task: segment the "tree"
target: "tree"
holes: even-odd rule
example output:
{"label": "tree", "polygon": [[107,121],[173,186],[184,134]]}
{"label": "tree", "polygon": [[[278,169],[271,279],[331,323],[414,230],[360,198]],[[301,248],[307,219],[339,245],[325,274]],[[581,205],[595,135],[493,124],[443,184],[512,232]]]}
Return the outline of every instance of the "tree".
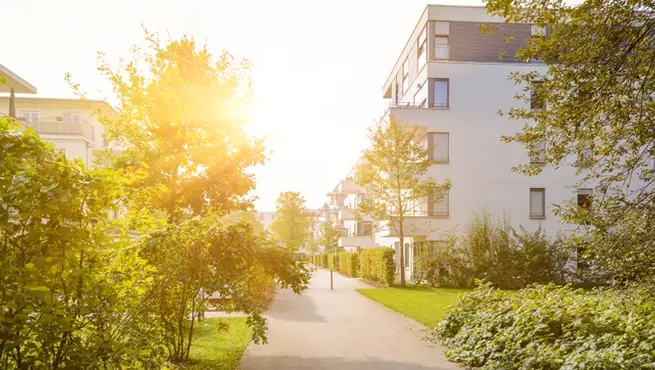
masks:
{"label": "tree", "polygon": [[339,237],[342,235],[339,229],[335,227],[335,225],[328,219],[320,225],[320,235],[319,244],[323,247],[325,252],[336,252],[337,250]]}
{"label": "tree", "polygon": [[125,230],[119,223],[106,221],[106,210],[115,208],[122,195],[120,173],[109,170],[87,170],[81,161],[71,162],[45,142],[31,128],[20,132],[18,126],[6,119],[0,118],[0,195],[0,348],[0,369],[120,368],[135,367],[160,368],[164,352],[157,339],[157,332],[147,320],[148,311],[141,303],[152,276],[152,270],[132,247],[130,239],[125,237]]}
{"label": "tree", "polygon": [[[509,22],[524,22],[543,27],[547,34],[531,37],[515,57],[521,60],[540,60],[548,66],[548,73],[541,77],[535,71],[513,73],[510,78],[524,87],[519,99],[528,102],[531,95],[539,99],[541,109],[518,107],[505,112],[510,118],[529,122],[519,133],[503,138],[506,142],[521,143],[532,154],[545,143],[545,149],[541,154],[544,164],[557,168],[573,164],[580,176],[580,184],[595,184],[591,198],[560,205],[559,214],[565,221],[580,225],[571,240],[591,266],[599,266],[620,281],[640,281],[651,278],[655,270],[655,196],[655,171],[653,165],[655,154],[655,6],[652,1],[606,0],[587,0],[576,6],[570,6],[559,0],[487,0],[487,9],[491,14],[500,16]],[[529,175],[541,173],[543,165],[526,165],[515,166],[516,171]]]}
{"label": "tree", "polygon": [[[121,145],[125,150],[111,152],[114,166],[143,174],[142,180],[133,183],[131,198],[135,207],[153,212],[164,212],[167,222],[174,222],[186,216],[203,215],[211,212],[222,214],[247,209],[253,201],[247,196],[255,186],[254,176],[246,169],[265,161],[262,142],[247,135],[242,126],[248,107],[251,81],[249,61],[237,64],[229,53],[223,52],[216,61],[206,46],[198,47],[194,40],[185,37],[162,44],[156,35],[145,30],[147,47],[135,47],[136,52],[131,61],[112,68],[101,53],[99,70],[111,83],[120,104],[114,113],[100,117],[108,138]],[[70,85],[79,93],[79,85]]]}
{"label": "tree", "polygon": [[[215,292],[231,302],[221,307],[226,310],[242,310],[249,315],[248,323],[253,330],[252,337],[255,341],[264,340],[265,321],[259,315],[259,296],[252,287],[272,278],[298,292],[305,288],[308,275],[303,265],[290,258],[288,253],[254,230],[247,222],[223,223],[229,214],[252,209],[252,198],[248,195],[256,185],[250,167],[264,162],[262,141],[248,136],[242,126],[248,107],[251,83],[249,62],[236,63],[226,51],[216,61],[205,45],[200,47],[188,37],[161,43],[157,36],[146,31],[146,48],[135,47],[133,59],[113,69],[101,56],[99,70],[112,84],[120,104],[112,115],[99,118],[107,130],[107,137],[125,149],[108,153],[103,163],[133,175],[134,181],[126,182],[127,195],[123,204],[129,209],[128,218],[131,227],[141,232],[141,238],[134,247],[154,270],[153,283],[148,287],[142,306],[150,308],[152,322],[162,337],[159,341],[167,347],[169,361],[182,362],[187,361],[193,333],[193,321],[204,308],[207,295]],[[79,86],[71,84],[78,93]]]}
{"label": "tree", "polygon": [[443,198],[445,191],[451,186],[447,180],[439,186],[431,177],[427,177],[427,171],[434,161],[430,160],[428,154],[431,149],[421,143],[417,128],[399,123],[393,118],[371,127],[368,135],[372,145],[364,154],[361,162],[357,169],[357,183],[364,187],[367,196],[366,201],[359,205],[358,212],[369,215],[375,220],[388,222],[390,228],[398,235],[400,246],[400,278],[401,286],[405,287],[404,254],[404,246],[407,217],[415,213],[421,204],[425,204],[430,196],[435,203]]}
{"label": "tree", "polygon": [[271,227],[273,235],[289,249],[296,251],[305,245],[310,235],[309,231],[312,220],[312,216],[305,206],[305,199],[301,196],[299,192],[292,192],[290,191],[281,193],[276,202],[276,218]]}

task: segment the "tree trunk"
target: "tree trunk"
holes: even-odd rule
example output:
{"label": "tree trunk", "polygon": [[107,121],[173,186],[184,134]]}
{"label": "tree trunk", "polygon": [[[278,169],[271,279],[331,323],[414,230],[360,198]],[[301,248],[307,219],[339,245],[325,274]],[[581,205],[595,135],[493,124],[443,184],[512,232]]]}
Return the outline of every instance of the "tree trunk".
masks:
{"label": "tree trunk", "polygon": [[404,238],[403,227],[401,223],[399,226],[399,232],[400,254],[400,284],[402,288],[405,288],[405,261],[404,250],[405,252],[404,243]]}

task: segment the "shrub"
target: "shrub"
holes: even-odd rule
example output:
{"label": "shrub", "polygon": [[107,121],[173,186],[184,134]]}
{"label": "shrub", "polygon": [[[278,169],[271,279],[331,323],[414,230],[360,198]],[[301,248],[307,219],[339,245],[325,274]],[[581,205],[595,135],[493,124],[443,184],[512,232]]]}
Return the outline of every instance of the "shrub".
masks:
{"label": "shrub", "polygon": [[354,277],[358,277],[358,253],[354,252],[349,252],[343,251],[338,253],[339,259],[339,272],[347,276]]}
{"label": "shrub", "polygon": [[327,255],[327,267],[332,270],[337,271],[338,271],[338,255],[335,253],[331,253]]}
{"label": "shrub", "polygon": [[360,269],[361,273],[364,278],[382,283],[390,286],[393,283],[395,275],[395,261],[394,263],[395,249],[383,247],[379,248],[364,249],[361,254]]}
{"label": "shrub", "polygon": [[452,360],[473,368],[490,369],[653,369],[655,362],[654,340],[655,334],[655,304],[646,291],[606,289],[587,291],[552,285],[537,285],[515,292],[505,292],[494,289],[487,282],[469,294],[462,297],[435,329],[434,335],[450,348],[446,355]]}
{"label": "shrub", "polygon": [[328,268],[328,254],[321,254],[320,259],[320,266],[324,268]]}
{"label": "shrub", "polygon": [[116,235],[114,239],[107,234],[110,227],[115,235],[121,228],[106,221],[106,211],[122,197],[117,175],[109,170],[88,171],[80,162],[70,162],[57,153],[31,129],[20,133],[12,123],[0,118],[0,193],[2,200],[0,212],[0,368],[45,369],[78,369],[144,367],[160,368],[164,358],[163,348],[156,339],[156,331],[147,320],[148,307],[141,304],[152,271],[134,249],[129,239]]}
{"label": "shrub", "polygon": [[418,283],[432,285],[465,287],[472,286],[474,279],[485,279],[496,287],[513,289],[521,288],[534,283],[564,282],[566,277],[566,263],[570,256],[559,241],[552,242],[540,226],[533,233],[521,227],[519,233],[512,228],[508,218],[496,218],[484,210],[475,214],[461,235],[447,234],[446,242],[432,242],[422,243],[419,248],[414,279]]}

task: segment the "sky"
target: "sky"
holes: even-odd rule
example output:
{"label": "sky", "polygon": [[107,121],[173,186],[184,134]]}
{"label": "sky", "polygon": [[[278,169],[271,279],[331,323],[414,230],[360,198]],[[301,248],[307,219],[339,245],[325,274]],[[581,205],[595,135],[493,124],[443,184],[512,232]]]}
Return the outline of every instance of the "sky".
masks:
{"label": "sky", "polygon": [[[427,3],[423,0],[277,0],[226,1],[220,0],[0,0],[0,11],[3,35],[0,63],[37,87],[39,97],[74,97],[63,77],[68,71],[90,98],[103,99],[112,97],[110,86],[96,70],[97,53],[103,51],[110,61],[129,55],[129,47],[143,42],[142,25],[166,38],[168,33],[175,38],[185,34],[204,44],[216,55],[226,50],[238,57],[252,60],[255,95],[254,116],[248,130],[265,139],[270,155],[267,163],[254,169],[257,179],[257,211],[274,211],[276,197],[283,191],[300,191],[310,208],[322,207],[327,195],[349,171],[367,145],[366,129],[382,116],[389,102],[382,98],[382,87]],[[438,4],[483,5],[477,0],[440,0]]]}

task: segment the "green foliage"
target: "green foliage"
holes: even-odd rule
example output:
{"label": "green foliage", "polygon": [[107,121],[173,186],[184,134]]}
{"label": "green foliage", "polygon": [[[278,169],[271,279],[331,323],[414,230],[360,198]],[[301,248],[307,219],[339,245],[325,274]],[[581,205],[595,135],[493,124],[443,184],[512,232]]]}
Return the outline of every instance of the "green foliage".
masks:
{"label": "green foliage", "polygon": [[[420,212],[420,205],[424,205],[423,209],[427,210],[429,197],[435,202],[440,201],[450,186],[448,180],[439,186],[431,177],[427,177],[427,171],[434,161],[429,159],[429,148],[421,143],[421,138],[417,127],[398,122],[392,117],[389,121],[385,121],[369,129],[370,148],[364,152],[363,157],[357,169],[357,181],[366,191],[366,201],[359,205],[358,213],[370,215],[373,219],[386,222],[388,226],[399,238],[400,245],[404,245],[406,217]],[[400,268],[400,285],[405,286],[405,270]],[[404,249],[401,247],[399,264],[404,265]],[[428,211],[422,211],[427,215]]]}
{"label": "green foliage", "polygon": [[652,348],[655,335],[655,309],[650,291],[601,289],[586,291],[552,285],[537,285],[515,292],[506,292],[493,289],[489,284],[482,284],[473,293],[463,296],[435,329],[434,335],[451,348],[446,354],[450,359],[475,369],[655,369],[655,353]]}
{"label": "green foliage", "polygon": [[108,224],[105,210],[113,208],[122,196],[118,174],[107,170],[88,171],[80,161],[72,163],[46,143],[31,129],[21,133],[9,120],[0,118],[0,194],[2,198],[0,210],[0,348],[0,368],[32,369],[157,367],[163,361],[163,349],[156,340],[150,341],[156,335],[147,320],[147,309],[141,305],[143,295],[151,280],[152,271],[134,248],[119,224]]}
{"label": "green foliage", "polygon": [[484,210],[473,215],[471,222],[467,225],[462,235],[448,234],[445,243],[423,243],[417,257],[415,281],[433,286],[471,287],[475,279],[485,279],[497,287],[515,289],[535,283],[564,282],[568,276],[566,265],[570,255],[559,241],[551,241],[540,226],[533,233],[521,227],[519,233],[512,228],[507,218],[495,218],[488,212]]}
{"label": "green foliage", "polygon": [[[542,103],[543,109],[529,109],[527,103],[503,113],[520,122],[528,122],[521,131],[502,139],[521,144],[534,155],[537,148],[543,143],[546,149],[541,155],[546,166],[557,168],[573,165],[578,171],[580,182],[574,185],[595,184],[590,207],[579,207],[575,200],[560,205],[559,214],[565,222],[580,225],[571,241],[584,253],[580,255],[591,269],[610,272],[618,281],[625,282],[651,280],[655,269],[655,230],[652,226],[655,222],[655,171],[652,163],[655,153],[655,77],[652,67],[655,51],[655,5],[652,1],[606,0],[586,0],[574,5],[558,0],[486,0],[488,12],[510,22],[527,23],[549,28],[548,37],[531,37],[516,57],[521,60],[539,60],[547,64],[547,75],[539,77],[533,69],[512,73],[509,78],[524,89],[518,99],[529,102],[532,89]],[[523,164],[513,169],[529,175],[539,174],[545,166]],[[541,84],[531,84],[534,79],[541,79]]]}
{"label": "green foliage", "polygon": [[312,221],[312,214],[306,209],[305,200],[298,192],[292,192],[290,191],[281,193],[276,202],[276,218],[271,227],[274,236],[281,242],[289,248],[296,251],[305,246],[310,237],[310,228]]}
{"label": "green foliage", "polygon": [[331,253],[327,254],[327,267],[333,271],[337,271],[339,266],[339,262],[337,253]]}
{"label": "green foliage", "polygon": [[296,293],[303,289],[308,281],[307,271],[299,267],[292,252],[268,241],[263,235],[254,232],[250,223],[221,222],[218,218],[206,217],[199,219],[193,219],[152,232],[142,240],[142,255],[157,271],[155,281],[148,293],[148,305],[160,324],[171,361],[176,362],[188,360],[195,318],[206,309],[207,292],[229,300],[218,307],[223,312],[243,312],[249,315],[248,322],[252,329],[252,338],[255,342],[266,341],[265,333],[266,323],[261,314],[265,307],[267,288],[273,283],[266,277],[273,277],[284,287],[291,287]]}
{"label": "green foliage", "polygon": [[382,247],[380,248],[363,249],[360,256],[360,271],[363,278],[381,283],[389,286],[393,283],[395,275],[395,263],[394,261],[395,253],[394,249]]}
{"label": "green foliage", "polygon": [[123,146],[125,150],[109,153],[113,166],[140,173],[143,177],[131,186],[130,202],[138,209],[146,209],[149,213],[164,212],[169,223],[189,215],[203,215],[210,211],[221,214],[247,209],[252,202],[248,195],[255,186],[254,176],[245,169],[264,162],[262,141],[249,137],[243,129],[244,112],[248,110],[251,83],[249,62],[235,63],[232,56],[225,52],[215,59],[206,46],[199,47],[194,40],[186,37],[161,43],[157,35],[146,32],[146,47],[135,46],[132,59],[114,68],[101,58],[99,70],[111,83],[120,104],[115,113],[109,116],[101,116],[101,123],[105,126],[108,138]]}
{"label": "green foliage", "polygon": [[338,253],[339,268],[339,272],[347,276],[352,277],[357,277],[359,268],[358,253],[354,252],[349,252],[343,251]]}
{"label": "green foliage", "polygon": [[320,230],[320,235],[319,244],[323,247],[325,252],[337,251],[338,247],[338,241],[341,235],[342,235],[340,231],[330,220],[326,220],[325,222],[321,223]]}

